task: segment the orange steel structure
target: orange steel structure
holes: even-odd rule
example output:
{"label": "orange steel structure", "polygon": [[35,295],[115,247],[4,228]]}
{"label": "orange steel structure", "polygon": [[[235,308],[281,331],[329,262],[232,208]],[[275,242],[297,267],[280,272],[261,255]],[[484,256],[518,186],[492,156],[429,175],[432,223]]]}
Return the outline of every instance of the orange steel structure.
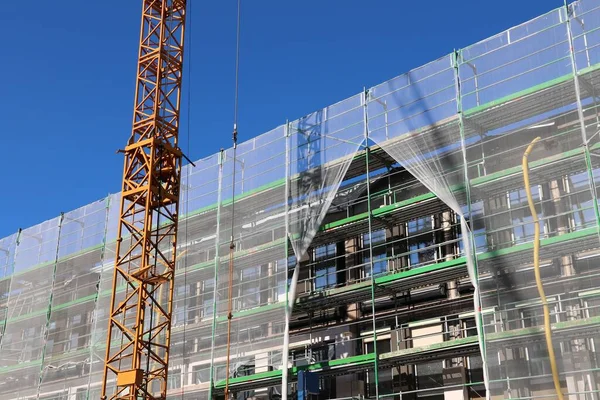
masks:
{"label": "orange steel structure", "polygon": [[[143,0],[143,5],[132,134],[123,152],[125,156],[121,198],[120,219],[113,279],[111,306],[102,391],[102,399],[166,399],[166,394],[177,239],[182,153],[178,145],[186,0]],[[118,292],[124,284],[126,289]]]}

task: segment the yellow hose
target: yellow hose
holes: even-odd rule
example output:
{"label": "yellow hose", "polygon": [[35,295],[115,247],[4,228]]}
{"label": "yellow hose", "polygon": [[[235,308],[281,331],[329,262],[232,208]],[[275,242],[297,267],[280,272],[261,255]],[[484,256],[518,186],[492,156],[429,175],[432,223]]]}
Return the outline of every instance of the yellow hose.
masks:
{"label": "yellow hose", "polygon": [[536,137],[527,148],[523,156],[522,163],[524,183],[529,207],[534,223],[534,251],[533,255],[535,276],[538,292],[543,306],[544,322],[544,330],[551,368],[554,387],[559,400],[563,400],[563,396],[561,388],[554,350],[551,332],[550,313],[541,278],[539,262],[540,236],[540,228],[539,221],[532,197],[529,178],[529,173],[528,156],[534,146],[542,138]]}

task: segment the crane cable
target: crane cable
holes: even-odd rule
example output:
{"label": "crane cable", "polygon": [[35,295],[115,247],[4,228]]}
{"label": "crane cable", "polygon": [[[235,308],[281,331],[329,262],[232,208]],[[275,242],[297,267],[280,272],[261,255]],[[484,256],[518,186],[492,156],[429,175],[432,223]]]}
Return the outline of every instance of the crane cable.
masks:
{"label": "crane cable", "polygon": [[235,79],[234,106],[233,131],[232,135],[233,145],[233,163],[232,182],[231,225],[229,255],[229,269],[228,292],[228,312],[227,317],[228,321],[227,344],[226,369],[226,376],[224,396],[226,400],[228,399],[229,391],[229,379],[231,340],[232,310],[234,260],[234,255],[235,245],[234,241],[235,207],[235,180],[237,144],[237,138],[238,132],[237,128],[238,118],[239,78],[240,42],[241,1],[237,0],[237,7],[236,42]]}
{"label": "crane cable", "polygon": [[551,369],[553,381],[558,400],[563,400],[563,396],[561,388],[557,364],[553,344],[551,332],[550,313],[541,278],[539,262],[540,238],[540,228],[538,216],[534,204],[531,192],[529,177],[529,172],[528,157],[534,146],[542,138],[536,137],[528,146],[522,158],[522,166],[525,189],[529,207],[534,223],[534,250],[533,257],[535,278],[539,296],[543,305],[544,325],[544,330],[547,347]]}

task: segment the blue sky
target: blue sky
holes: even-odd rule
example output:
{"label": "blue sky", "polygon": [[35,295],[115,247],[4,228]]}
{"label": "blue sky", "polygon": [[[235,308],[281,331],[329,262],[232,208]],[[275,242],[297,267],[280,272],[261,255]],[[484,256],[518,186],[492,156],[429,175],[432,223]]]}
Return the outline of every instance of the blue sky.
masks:
{"label": "blue sky", "polygon": [[[97,3],[79,0],[29,1],[26,11],[19,2],[4,3],[0,17],[0,32],[5,42],[0,88],[4,122],[0,132],[3,164],[3,189],[0,198],[0,237],[51,218],[120,190],[123,157],[114,153],[124,145],[130,132],[141,1],[106,0],[100,8]],[[392,0],[305,0],[301,1],[245,0],[243,4],[239,132],[242,141],[349,96],[464,46],[485,38],[561,5],[563,0],[508,0],[496,2],[478,0],[411,2]],[[188,112],[190,124],[189,157],[198,159],[230,146],[233,108],[236,0],[203,1],[191,0],[192,21],[188,44],[182,124],[183,148],[187,150]],[[188,107],[188,90],[192,96]]]}

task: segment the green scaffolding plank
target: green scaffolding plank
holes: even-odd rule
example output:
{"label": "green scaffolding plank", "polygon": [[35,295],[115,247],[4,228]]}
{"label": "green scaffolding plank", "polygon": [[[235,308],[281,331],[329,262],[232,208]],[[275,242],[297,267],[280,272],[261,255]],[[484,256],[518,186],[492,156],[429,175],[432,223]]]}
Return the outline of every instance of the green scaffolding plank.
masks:
{"label": "green scaffolding plank", "polygon": [[[381,207],[373,211],[373,216],[381,216],[394,211],[399,208],[406,207],[427,200],[435,199],[436,197],[433,193],[429,192],[415,197],[392,204],[387,206]],[[337,221],[322,225],[319,231],[327,231],[355,222],[363,220],[368,218],[368,212],[364,212],[338,221]]]}
{"label": "green scaffolding plank", "polygon": [[[590,236],[598,234],[598,227],[591,227],[574,232],[543,239],[540,240],[540,247],[552,245],[573,240],[581,239]],[[529,242],[512,246],[510,247],[478,254],[478,260],[487,260],[520,252],[527,250],[533,249],[533,242]]]}
{"label": "green scaffolding plank", "polygon": [[[499,341],[519,337],[543,334],[544,330],[543,326],[539,326],[537,327],[532,327],[501,332],[487,333],[486,337],[488,341]],[[589,318],[555,323],[551,324],[552,331],[558,331],[581,327],[596,325],[600,324],[600,317],[593,317]]]}
{"label": "green scaffolding plank", "polygon": [[395,274],[391,275],[382,276],[375,279],[375,285],[384,285],[391,282],[403,279],[410,277],[450,268],[464,266],[466,261],[465,257],[460,257],[455,259],[429,265],[412,269]]}

